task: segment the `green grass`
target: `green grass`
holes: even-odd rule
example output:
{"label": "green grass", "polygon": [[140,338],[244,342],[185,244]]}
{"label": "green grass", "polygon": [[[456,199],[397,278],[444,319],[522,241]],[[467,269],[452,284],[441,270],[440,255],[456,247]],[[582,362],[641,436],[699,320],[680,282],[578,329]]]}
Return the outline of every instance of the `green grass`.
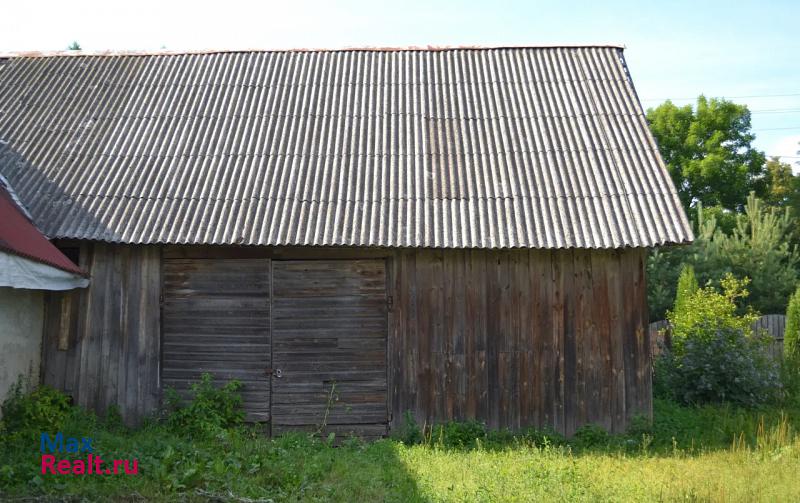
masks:
{"label": "green grass", "polygon": [[[652,428],[639,424],[626,436],[607,436],[591,430],[572,442],[542,439],[542,435],[510,436],[478,433],[479,441],[463,437],[464,428],[445,429],[446,434],[429,433],[422,445],[407,445],[391,439],[368,444],[346,439],[338,446],[297,433],[270,441],[248,430],[235,430],[195,439],[173,433],[162,424],[153,424],[132,432],[82,413],[73,415],[61,429],[67,434],[93,436],[95,448],[104,458],[139,458],[141,474],[136,476],[41,476],[38,438],[32,433],[4,434],[0,451],[0,499],[31,497],[56,499],[190,501],[216,500],[221,501],[271,500],[278,501],[548,501],[800,501],[800,434],[800,411],[772,409],[753,412],[724,407],[685,408],[657,400]],[[454,440],[468,447],[453,448]]]}

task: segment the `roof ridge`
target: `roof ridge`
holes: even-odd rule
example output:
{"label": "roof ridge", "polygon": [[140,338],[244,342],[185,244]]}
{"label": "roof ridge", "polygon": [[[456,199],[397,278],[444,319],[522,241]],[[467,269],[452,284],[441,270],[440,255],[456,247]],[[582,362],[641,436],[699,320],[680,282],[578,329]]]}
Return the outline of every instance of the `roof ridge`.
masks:
{"label": "roof ridge", "polygon": [[625,50],[625,46],[621,44],[548,44],[530,45],[526,44],[518,45],[510,44],[488,45],[452,45],[402,46],[352,46],[324,48],[258,48],[236,49],[142,50],[99,50],[95,51],[73,50],[43,51],[16,51],[0,52],[0,58],[15,58],[97,56],[157,56],[262,53],[347,52],[434,52],[468,50],[479,50],[486,51],[491,50],[536,49],[600,49],[604,48]]}

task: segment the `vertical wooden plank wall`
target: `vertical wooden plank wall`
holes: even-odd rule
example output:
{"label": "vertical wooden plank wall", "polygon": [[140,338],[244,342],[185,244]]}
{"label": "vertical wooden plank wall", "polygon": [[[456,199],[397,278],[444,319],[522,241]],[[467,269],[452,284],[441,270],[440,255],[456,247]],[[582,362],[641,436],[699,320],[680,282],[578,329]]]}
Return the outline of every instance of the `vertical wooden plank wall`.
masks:
{"label": "vertical wooden plank wall", "polygon": [[[55,292],[48,293],[43,350],[43,382],[72,396],[76,403],[104,414],[110,405],[117,404],[123,417],[132,424],[157,408],[159,402],[160,318],[159,298],[161,287],[161,250],[155,246],[128,246],[99,243],[81,245],[80,265],[92,275],[90,288],[63,293]],[[67,334],[61,334],[64,297],[70,297],[71,305]],[[66,345],[59,346],[59,337],[65,337]]]}
{"label": "vertical wooden plank wall", "polygon": [[389,320],[391,427],[401,425],[405,411],[411,411],[420,423],[473,418],[486,421],[491,428],[551,427],[570,436],[581,424],[594,423],[616,432],[624,431],[632,415],[651,414],[651,378],[644,268],[645,250],[636,249],[616,251],[566,250],[516,250],[512,251],[442,250],[397,251],[392,266],[395,301]]}
{"label": "vertical wooden plank wall", "polygon": [[[387,375],[392,428],[401,424],[404,411],[411,411],[419,422],[474,418],[486,421],[491,428],[550,427],[569,435],[585,423],[596,423],[616,432],[623,431],[632,415],[652,413],[649,339],[644,272],[645,249],[607,251],[585,250],[317,250],[307,258],[353,258],[382,255],[388,258],[388,295],[393,300],[389,315]],[[78,292],[48,295],[43,362],[43,381],[72,395],[77,403],[102,413],[116,402],[127,421],[134,422],[156,409],[159,401],[161,249],[155,246],[133,246],[92,243],[82,245],[81,265],[92,274],[90,289]],[[292,249],[214,249],[212,253],[275,255],[283,258],[300,257],[303,252]]]}

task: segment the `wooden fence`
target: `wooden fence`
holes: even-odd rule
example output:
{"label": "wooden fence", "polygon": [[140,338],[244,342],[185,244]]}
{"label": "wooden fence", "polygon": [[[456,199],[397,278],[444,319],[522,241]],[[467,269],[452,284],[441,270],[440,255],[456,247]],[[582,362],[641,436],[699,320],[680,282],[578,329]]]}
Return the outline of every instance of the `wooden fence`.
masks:
{"label": "wooden fence", "polygon": [[[752,324],[754,330],[764,330],[772,336],[773,340],[770,346],[770,354],[775,358],[781,358],[783,353],[783,342],[785,329],[786,317],[780,314],[772,314],[762,316]],[[662,320],[650,323],[649,328],[651,344],[651,349],[653,356],[657,356],[662,350],[663,346],[669,344],[670,330],[670,323],[666,320]]]}

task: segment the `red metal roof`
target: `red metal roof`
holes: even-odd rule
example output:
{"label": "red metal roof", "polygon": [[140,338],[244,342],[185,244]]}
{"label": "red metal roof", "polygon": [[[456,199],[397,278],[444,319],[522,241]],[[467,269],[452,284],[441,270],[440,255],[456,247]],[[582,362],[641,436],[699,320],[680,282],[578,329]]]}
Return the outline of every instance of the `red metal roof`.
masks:
{"label": "red metal roof", "polygon": [[0,182],[0,250],[11,253],[52,266],[71,273],[87,276],[84,272],[51,243],[46,238],[30,221],[16,203],[7,189]]}

